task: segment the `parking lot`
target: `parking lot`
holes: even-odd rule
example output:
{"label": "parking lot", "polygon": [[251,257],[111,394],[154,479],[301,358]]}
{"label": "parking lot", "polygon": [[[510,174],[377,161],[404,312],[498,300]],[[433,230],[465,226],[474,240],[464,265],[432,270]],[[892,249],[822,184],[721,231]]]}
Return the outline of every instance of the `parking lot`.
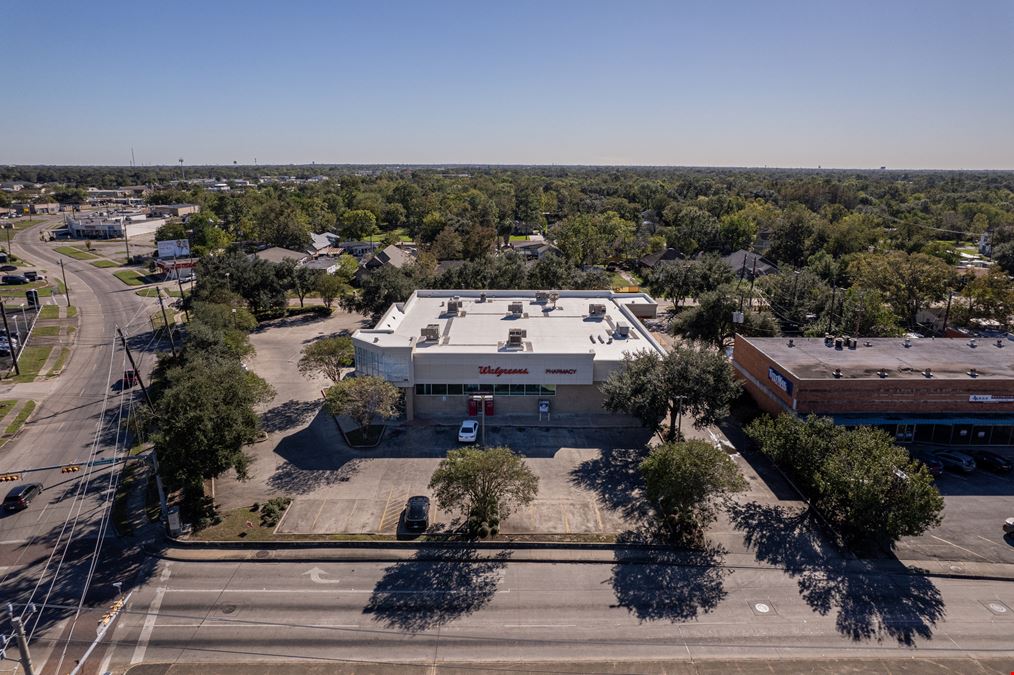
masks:
{"label": "parking lot", "polygon": [[[908,538],[898,543],[896,552],[899,558],[919,560],[950,560],[954,561],[1014,563],[1014,538],[1003,536],[1002,527],[1004,519],[1014,516],[1014,474],[998,475],[980,468],[968,474],[945,471],[937,480],[937,485],[945,499],[944,519],[940,526],[919,537]],[[993,447],[992,451],[1014,460],[1014,449]]]}

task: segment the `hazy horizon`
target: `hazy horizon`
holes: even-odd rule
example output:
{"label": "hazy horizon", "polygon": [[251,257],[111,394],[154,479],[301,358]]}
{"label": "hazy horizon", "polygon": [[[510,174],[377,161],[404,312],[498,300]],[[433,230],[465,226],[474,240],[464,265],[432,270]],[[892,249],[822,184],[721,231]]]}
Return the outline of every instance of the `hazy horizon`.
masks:
{"label": "hazy horizon", "polygon": [[1014,160],[1014,3],[990,0],[968,7],[946,2],[769,3],[729,2],[687,5],[649,1],[625,5],[603,2],[521,2],[492,7],[464,2],[414,3],[391,1],[366,4],[179,3],[151,6],[116,1],[94,6],[68,2],[24,3],[7,7],[8,25],[40,28],[9,32],[6,53],[17,59],[17,82],[0,106],[0,164],[116,166],[136,166],[185,166],[274,165],[596,166],[890,170],[1012,170]]}

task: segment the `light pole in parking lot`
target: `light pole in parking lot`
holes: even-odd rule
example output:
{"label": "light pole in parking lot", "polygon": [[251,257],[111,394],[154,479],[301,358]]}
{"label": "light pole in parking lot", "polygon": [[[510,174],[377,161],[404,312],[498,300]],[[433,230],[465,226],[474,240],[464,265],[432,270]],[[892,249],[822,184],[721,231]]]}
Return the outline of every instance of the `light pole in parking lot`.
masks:
{"label": "light pole in parking lot", "polygon": [[472,395],[472,400],[477,402],[480,412],[481,434],[481,446],[485,449],[485,401],[493,401],[493,395],[491,394]]}

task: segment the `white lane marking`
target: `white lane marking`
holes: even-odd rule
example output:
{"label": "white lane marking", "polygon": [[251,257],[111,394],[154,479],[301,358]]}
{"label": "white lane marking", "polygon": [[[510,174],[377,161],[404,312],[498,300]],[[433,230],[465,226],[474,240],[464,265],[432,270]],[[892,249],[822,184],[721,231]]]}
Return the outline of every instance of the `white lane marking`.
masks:
{"label": "white lane marking", "polygon": [[4,540],[0,541],[0,545],[9,545],[22,544],[27,543],[31,541],[30,539],[13,539],[11,540]]}
{"label": "white lane marking", "polygon": [[157,617],[166,590],[163,586],[156,589],[155,596],[149,608],[136,646],[129,665],[135,665],[143,661],[149,640],[153,631]]}
{"label": "white lane marking", "polygon": [[576,627],[576,624],[504,624],[503,628],[557,628]]}
{"label": "white lane marking", "polygon": [[[246,623],[241,619],[226,619],[209,617],[206,621],[198,623],[169,623],[163,622],[157,623],[156,628],[162,629],[173,628],[206,628],[217,627],[241,629],[246,628],[277,630],[280,626],[276,623]],[[299,628],[342,629],[360,629],[360,624],[299,624]]]}
{"label": "white lane marking", "polygon": [[935,535],[929,535],[933,538],[939,541],[959,549],[976,556],[984,561],[991,562],[988,558],[977,553],[976,552],[953,543],[939,537]]}
{"label": "white lane marking", "polygon": [[36,523],[40,522],[46,511],[52,503],[46,503],[42,509],[37,519]]}

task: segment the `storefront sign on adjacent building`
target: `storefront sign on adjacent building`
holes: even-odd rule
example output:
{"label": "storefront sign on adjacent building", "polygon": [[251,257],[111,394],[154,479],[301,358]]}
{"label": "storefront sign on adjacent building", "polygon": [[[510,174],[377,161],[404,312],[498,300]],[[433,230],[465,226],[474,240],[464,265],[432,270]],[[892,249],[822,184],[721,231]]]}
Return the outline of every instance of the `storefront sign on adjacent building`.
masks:
{"label": "storefront sign on adjacent building", "polygon": [[776,385],[776,386],[787,394],[791,396],[793,392],[793,383],[782,375],[782,374],[773,368],[769,367],[768,372],[768,379]]}
{"label": "storefront sign on adjacent building", "polygon": [[550,375],[573,375],[577,373],[577,369],[573,368],[566,369],[562,368],[545,368],[545,374]]}
{"label": "storefront sign on adjacent building", "polygon": [[969,395],[969,402],[1003,403],[1014,403],[1014,396],[975,395]]}

